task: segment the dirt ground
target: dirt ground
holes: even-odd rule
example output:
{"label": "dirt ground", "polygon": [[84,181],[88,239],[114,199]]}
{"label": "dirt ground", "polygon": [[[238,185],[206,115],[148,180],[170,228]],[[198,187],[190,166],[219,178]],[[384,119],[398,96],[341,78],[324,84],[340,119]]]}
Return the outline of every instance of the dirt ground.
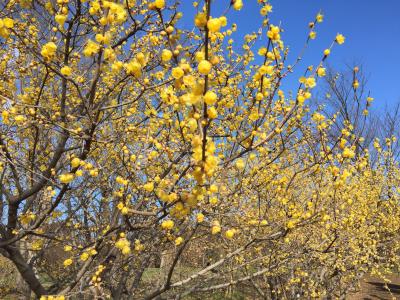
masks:
{"label": "dirt ground", "polygon": [[385,283],[380,279],[375,277],[367,276],[362,279],[361,285],[361,290],[357,293],[348,297],[347,300],[387,300],[400,299],[400,276],[390,276],[387,278],[391,280],[391,283],[388,283],[385,287]]}

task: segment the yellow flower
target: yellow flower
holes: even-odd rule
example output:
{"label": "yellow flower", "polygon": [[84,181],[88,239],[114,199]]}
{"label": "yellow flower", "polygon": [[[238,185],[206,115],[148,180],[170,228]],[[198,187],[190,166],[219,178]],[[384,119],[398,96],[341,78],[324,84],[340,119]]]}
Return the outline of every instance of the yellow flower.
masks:
{"label": "yellow flower", "polygon": [[66,184],[72,182],[74,178],[74,174],[70,173],[67,173],[59,175],[59,178],[60,182]]}
{"label": "yellow flower", "polygon": [[21,115],[18,115],[14,117],[15,122],[19,124],[24,122],[26,120],[25,116]]}
{"label": "yellow flower", "polygon": [[197,127],[197,123],[196,119],[192,118],[190,118],[187,122],[187,127],[191,130],[189,131],[193,132],[197,129],[198,125]]}
{"label": "yellow flower", "polygon": [[314,122],[319,123],[323,122],[325,120],[325,116],[321,114],[316,112],[316,113],[313,114],[312,119]]}
{"label": "yellow flower", "polygon": [[48,42],[42,47],[41,54],[44,58],[48,60],[52,59],[55,55],[57,48],[56,44],[53,42]]}
{"label": "yellow flower", "polygon": [[234,9],[237,10],[241,10],[243,6],[243,1],[241,0],[235,0],[233,6]]}
{"label": "yellow flower", "polygon": [[70,258],[69,258],[65,260],[64,260],[63,264],[65,268],[66,267],[70,266],[73,262],[74,261]]}
{"label": "yellow flower", "polygon": [[273,41],[279,41],[281,37],[280,36],[280,28],[277,26],[272,25],[271,24],[270,29],[267,33],[267,37],[271,39]]}
{"label": "yellow flower", "polygon": [[326,56],[329,56],[330,54],[330,49],[325,49],[323,53],[325,57]]}
{"label": "yellow flower", "polygon": [[216,18],[212,18],[214,19],[209,19],[207,23],[207,28],[208,28],[210,32],[218,32],[220,29],[222,24],[221,23],[220,19]]}
{"label": "yellow flower", "polygon": [[317,22],[319,23],[323,22],[323,20],[324,16],[322,14],[318,13],[316,17]]}
{"label": "yellow flower", "polygon": [[90,57],[97,53],[100,49],[100,45],[91,40],[89,40],[85,47],[83,51],[84,56]]}
{"label": "yellow flower", "polygon": [[117,73],[121,71],[124,65],[121,61],[117,61],[115,62],[111,65],[111,69],[113,73]]}
{"label": "yellow flower", "polygon": [[64,26],[65,22],[67,18],[67,16],[66,15],[58,14],[55,16],[55,20],[60,26]]}
{"label": "yellow flower", "polygon": [[33,251],[39,251],[42,247],[43,241],[39,240],[37,240],[33,242],[31,246]]}
{"label": "yellow flower", "polygon": [[184,73],[183,69],[179,67],[175,67],[174,69],[173,67],[171,74],[173,78],[177,79],[181,78],[184,74]]}
{"label": "yellow flower", "polygon": [[100,43],[103,42],[104,38],[104,35],[100,34],[96,34],[95,37],[96,42]]}
{"label": "yellow flower", "polygon": [[14,27],[14,23],[13,19],[9,18],[4,18],[3,21],[4,26],[9,29]]}
{"label": "yellow flower", "polygon": [[117,176],[116,178],[116,182],[123,185],[127,185],[128,184],[128,180],[127,180],[120,176]]}
{"label": "yellow flower", "polygon": [[163,49],[162,54],[162,60],[163,62],[167,62],[170,61],[173,55],[173,54],[170,50],[166,49]]}
{"label": "yellow flower", "polygon": [[153,182],[149,182],[143,185],[144,190],[146,190],[148,192],[152,192],[154,189],[154,184]]}
{"label": "yellow flower", "polygon": [[8,18],[3,19],[5,20],[1,19],[0,20],[0,37],[2,37],[6,39],[10,35],[10,31],[8,29],[13,27],[13,20]]}
{"label": "yellow flower", "polygon": [[316,85],[316,81],[314,77],[309,77],[305,79],[304,83],[306,87],[310,88],[314,88]]}
{"label": "yellow flower", "polygon": [[175,245],[178,246],[185,240],[181,237],[179,237],[175,239]]}
{"label": "yellow flower", "polygon": [[10,32],[3,24],[1,18],[0,20],[0,37],[5,38],[3,39],[7,39],[9,37],[10,33]]}
{"label": "yellow flower", "polygon": [[337,34],[336,37],[335,41],[340,45],[344,43],[345,39],[345,37],[341,34]]}
{"label": "yellow flower", "polygon": [[89,257],[89,254],[86,252],[85,252],[81,254],[80,258],[82,261],[86,261]]}
{"label": "yellow flower", "polygon": [[355,152],[349,148],[345,148],[343,151],[342,156],[345,158],[354,158],[355,156]]}
{"label": "yellow flower", "polygon": [[125,9],[122,5],[116,3],[110,2],[108,2],[110,7],[110,12],[112,13],[111,18],[109,14],[108,19],[110,22],[114,22],[120,24],[127,20],[127,13]]}
{"label": "yellow flower", "polygon": [[317,33],[315,31],[311,31],[309,34],[309,38],[313,40],[314,39],[316,38]]}
{"label": "yellow flower", "polygon": [[2,116],[2,120],[4,124],[8,124],[9,122],[9,112],[5,110],[3,110],[1,116]]}
{"label": "yellow flower", "polygon": [[326,214],[325,213],[322,217],[322,221],[326,222],[327,221],[330,219],[330,216]]}
{"label": "yellow flower", "polygon": [[174,226],[174,222],[171,220],[166,220],[162,222],[161,227],[166,230],[171,230]]}
{"label": "yellow flower", "polygon": [[72,70],[69,66],[65,66],[63,67],[62,67],[60,71],[62,75],[66,76],[70,76],[72,72]]}
{"label": "yellow flower", "polygon": [[71,162],[71,166],[72,168],[76,168],[76,167],[80,166],[81,160],[78,158],[76,157],[72,159]]}
{"label": "yellow flower", "polygon": [[214,108],[216,107],[209,107],[207,110],[207,114],[210,119],[214,119],[218,117],[218,113],[216,109]]}
{"label": "yellow flower", "polygon": [[198,68],[199,72],[204,75],[208,75],[210,73],[212,66],[210,62],[206,60],[203,60],[199,63]]}
{"label": "yellow flower", "polygon": [[214,184],[212,184],[211,186],[210,184],[209,190],[211,193],[215,193],[218,192],[218,186]]}
{"label": "yellow flower", "polygon": [[295,227],[295,222],[293,220],[289,220],[287,223],[286,227],[288,228],[286,229],[291,229]]}
{"label": "yellow flower", "polygon": [[165,0],[155,0],[154,5],[155,3],[155,7],[159,9],[163,9],[165,6]]}
{"label": "yellow flower", "polygon": [[140,240],[136,239],[135,242],[135,251],[141,251],[145,249],[143,248],[145,248],[143,244],[141,244]]}
{"label": "yellow flower", "polygon": [[267,15],[270,12],[272,12],[272,6],[270,4],[266,4],[265,6],[260,9],[260,14],[263,16]]}
{"label": "yellow flower", "polygon": [[221,26],[226,26],[227,24],[227,20],[226,16],[221,16],[220,18],[219,16],[220,23],[221,21]]}
{"label": "yellow flower", "polygon": [[216,197],[211,197],[209,200],[210,204],[214,206],[217,204],[218,204],[218,198]]}
{"label": "yellow flower", "polygon": [[200,13],[195,16],[195,25],[200,28],[201,28],[207,25],[207,17],[205,13]]}
{"label": "yellow flower", "polygon": [[126,248],[130,249],[130,242],[124,237],[123,237],[119,239],[115,244],[116,247],[122,251],[125,249],[126,251]]}
{"label": "yellow flower", "polygon": [[109,48],[106,48],[104,51],[104,59],[108,60],[109,61],[114,61],[116,59],[116,55],[113,49]]}
{"label": "yellow flower", "polygon": [[265,96],[261,93],[259,91],[256,95],[256,99],[257,101],[261,101],[264,97]]}
{"label": "yellow flower", "polygon": [[221,230],[220,223],[218,221],[214,221],[213,224],[212,229],[211,227],[211,232],[213,235],[218,234]]}
{"label": "yellow flower", "polygon": [[204,94],[204,99],[205,103],[209,105],[213,105],[217,100],[217,95],[212,91],[207,91],[205,95]]}
{"label": "yellow flower", "polygon": [[131,250],[129,246],[126,246],[122,248],[122,254],[127,255],[131,253]]}
{"label": "yellow flower", "polygon": [[225,237],[229,239],[232,239],[233,238],[235,234],[235,230],[234,229],[230,229],[225,232]]}
{"label": "yellow flower", "polygon": [[135,76],[136,77],[140,77],[141,75],[141,71],[142,67],[141,64],[134,60],[130,62],[126,64],[125,63],[125,68],[127,73]]}
{"label": "yellow flower", "polygon": [[243,170],[245,167],[245,163],[243,159],[238,159],[235,164],[238,169]]}
{"label": "yellow flower", "polygon": [[198,213],[196,217],[198,223],[202,223],[204,220],[204,215],[202,213]]}
{"label": "yellow flower", "polygon": [[319,77],[324,77],[326,75],[326,71],[325,68],[320,67],[319,69],[318,67],[317,73]]}
{"label": "yellow flower", "polygon": [[71,251],[72,250],[72,246],[68,245],[64,246],[64,251],[67,252]]}

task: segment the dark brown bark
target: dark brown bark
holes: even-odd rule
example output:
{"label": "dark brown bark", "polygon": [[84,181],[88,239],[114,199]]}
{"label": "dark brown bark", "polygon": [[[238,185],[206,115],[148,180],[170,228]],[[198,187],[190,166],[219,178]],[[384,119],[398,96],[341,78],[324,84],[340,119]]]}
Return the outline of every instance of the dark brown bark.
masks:
{"label": "dark brown bark", "polygon": [[34,292],[37,297],[48,294],[47,292],[36,276],[32,268],[25,260],[19,251],[19,250],[14,247],[8,246],[5,249],[9,255],[8,257],[14,264],[22,277],[29,286],[32,291]]}

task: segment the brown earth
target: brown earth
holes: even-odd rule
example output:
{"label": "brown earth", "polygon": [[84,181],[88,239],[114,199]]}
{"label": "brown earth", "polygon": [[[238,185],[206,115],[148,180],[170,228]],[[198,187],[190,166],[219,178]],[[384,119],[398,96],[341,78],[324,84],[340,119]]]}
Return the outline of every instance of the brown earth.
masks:
{"label": "brown earth", "polygon": [[391,282],[386,284],[382,279],[370,276],[366,276],[362,279],[361,284],[360,291],[357,293],[348,297],[347,300],[387,300],[400,299],[400,276],[393,275],[387,277]]}

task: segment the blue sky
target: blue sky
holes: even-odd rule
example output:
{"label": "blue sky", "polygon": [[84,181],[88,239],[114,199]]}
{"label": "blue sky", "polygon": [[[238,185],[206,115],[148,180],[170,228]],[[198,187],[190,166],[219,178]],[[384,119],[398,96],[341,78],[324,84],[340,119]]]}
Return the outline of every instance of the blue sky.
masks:
{"label": "blue sky", "polygon": [[[277,24],[281,23],[285,31],[282,35],[285,43],[291,50],[292,58],[302,49],[307,33],[307,24],[313,20],[320,9],[324,15],[324,21],[317,29],[317,39],[312,42],[304,57],[303,68],[309,64],[316,65],[319,61],[323,49],[327,48],[338,32],[346,36],[346,42],[340,46],[335,46],[328,63],[338,70],[343,69],[346,64],[358,63],[363,65],[368,79],[368,88],[375,99],[374,105],[380,108],[400,101],[400,0],[382,0],[378,1],[366,0],[270,0],[273,7],[273,12],[270,16],[272,23]],[[259,6],[256,0],[243,0],[244,6],[240,12],[230,11],[228,15],[229,23],[234,22],[238,25],[238,35],[256,31],[260,24]],[[192,0],[183,0],[184,23],[193,22],[192,15],[195,9],[191,6]],[[230,0],[214,0],[212,16],[218,16],[227,5]],[[291,80],[297,80],[294,76]],[[235,38],[239,43],[239,38]]]}

